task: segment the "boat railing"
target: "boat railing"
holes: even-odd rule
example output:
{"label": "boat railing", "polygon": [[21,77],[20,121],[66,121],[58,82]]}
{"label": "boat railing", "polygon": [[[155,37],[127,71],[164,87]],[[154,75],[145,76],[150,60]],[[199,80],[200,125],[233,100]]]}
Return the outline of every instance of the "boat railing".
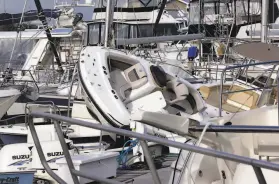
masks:
{"label": "boat railing", "polygon": [[60,86],[61,84],[70,83],[72,79],[72,73],[74,70],[75,65],[70,64],[63,66],[64,70],[63,74],[55,68],[46,68],[36,65],[31,65],[29,70],[25,70],[21,69],[23,67],[21,66],[13,66],[13,70],[9,70],[5,68],[5,62],[2,67],[2,65],[0,65],[0,86],[9,85],[21,84],[28,85],[32,85],[37,88],[37,89],[39,93],[39,86],[45,87],[52,86]]}
{"label": "boat railing", "polygon": [[[212,61],[192,62],[193,66],[193,70],[195,71],[195,75],[192,75],[191,71],[188,65],[189,61],[186,61],[178,60],[176,64],[171,63],[171,60],[163,58],[165,57],[163,56],[158,54],[158,55],[159,56],[153,55],[149,57],[152,62],[160,65],[165,66],[173,67],[180,70],[181,72],[186,74],[186,76],[191,76],[191,78],[198,79],[202,79],[206,82],[219,81],[221,80],[221,74],[224,68],[228,66],[237,65],[237,63],[240,63],[244,61],[239,60],[238,62],[234,64],[230,63],[223,63]],[[233,80],[236,77],[239,70],[235,69],[228,71],[225,72],[225,79],[229,81]],[[262,72],[262,70],[254,70],[250,73],[257,73]]]}
{"label": "boat railing", "polygon": [[32,73],[37,82],[41,84],[45,84],[47,86],[50,84],[60,84],[64,81],[61,80],[65,80],[65,75],[69,75],[69,72],[74,69],[74,65],[70,65],[66,66],[63,67],[65,71],[62,73],[56,69],[52,68],[42,68],[38,66],[34,65],[33,64],[30,68],[30,70]]}
{"label": "boat railing", "polygon": [[[1,70],[4,68],[1,68],[0,75],[1,75],[0,78],[1,83],[0,86],[5,86],[9,85],[22,84],[28,86],[30,83],[35,86],[38,92],[39,92],[39,87],[37,82],[34,77],[34,76],[30,70],[12,70],[6,69],[5,71]],[[21,78],[16,78],[13,76],[17,75],[18,72],[26,74],[27,73],[29,74],[30,78],[28,80]]]}
{"label": "boat railing", "polygon": [[79,6],[81,7],[90,6],[94,6],[94,4],[91,0],[89,3],[89,0],[87,4],[86,2],[84,3],[80,3],[80,0],[72,0],[71,4],[69,1],[65,0],[54,0],[54,8],[68,7],[72,7],[76,6],[75,7]]}
{"label": "boat railing", "polygon": [[[220,81],[220,76],[222,72],[224,67],[234,65],[245,62],[245,59],[241,58],[231,57],[235,54],[226,54],[226,62],[223,62],[222,58],[215,57],[211,54],[207,54],[203,53],[202,60],[197,61],[193,62],[189,62],[186,55],[183,56],[183,51],[188,50],[183,43],[181,48],[174,44],[171,49],[169,48],[161,48],[159,47],[155,49],[141,48],[139,47],[132,52],[137,54],[136,55],[141,57],[148,58],[151,62],[171,66],[182,69],[189,74],[191,73],[191,70],[194,70],[198,78],[203,78],[207,81]],[[231,71],[225,71],[226,78],[231,79],[235,77],[237,73],[236,69]],[[166,55],[171,52],[176,54],[175,63],[173,64],[171,59]],[[189,64],[191,64],[193,68],[189,68]],[[167,47],[170,45],[164,45]]]}
{"label": "boat railing", "polygon": [[[266,84],[262,87],[257,87],[253,86],[253,83],[249,85],[252,87],[250,88],[240,90],[228,91],[223,91],[224,84],[225,80],[224,81],[226,71],[234,70],[235,69],[239,69],[245,67],[255,66],[264,65],[278,65],[279,63],[279,61],[270,61],[266,62],[260,62],[256,63],[256,62],[245,64],[241,64],[232,66],[228,66],[224,68],[221,74],[219,98],[219,115],[221,118],[222,114],[223,96],[225,94],[240,93],[238,92],[250,91],[266,89],[271,89],[275,87],[278,87],[279,90],[279,85],[278,80],[279,80],[278,75],[279,70],[277,71],[276,69],[277,75],[277,85],[270,85],[269,86],[268,81],[272,75],[270,73],[268,80],[267,78]],[[279,91],[278,89],[277,91],[277,101],[278,103]],[[278,111],[279,113],[279,109],[278,107]],[[279,120],[278,118],[278,122],[279,124]]]}
{"label": "boat railing", "polygon": [[[235,64],[228,63],[224,63],[224,64],[217,61],[218,62],[212,61],[202,61],[200,62],[192,62],[194,71],[195,71],[195,74],[201,77],[206,79],[209,82],[216,81],[220,81],[220,76],[222,72],[224,67],[233,65]],[[231,80],[231,79],[235,77],[236,70],[230,70],[225,72],[225,79]]]}
{"label": "boat railing", "polygon": [[192,74],[183,67],[169,63],[165,62],[160,62],[159,65],[164,65],[174,67],[180,70],[181,70],[186,73],[186,75],[192,78],[197,79],[198,79],[198,78],[192,75],[190,75]]}
{"label": "boat railing", "polygon": [[[92,180],[112,184],[120,184],[120,182],[110,179],[103,178],[92,173],[89,175],[75,169],[67,146],[65,140],[61,127],[59,122],[65,122],[71,125],[76,125],[94,129],[114,133],[120,135],[131,137],[139,139],[148,165],[152,175],[154,183],[159,184],[161,183],[156,170],[147,146],[147,141],[154,142],[163,145],[177,148],[218,158],[248,165],[252,166],[253,168],[259,183],[262,184],[266,184],[266,181],[262,171],[262,168],[271,170],[275,171],[279,171],[279,164],[268,162],[269,161],[260,160],[216,150],[183,143],[178,142],[150,135],[137,133],[132,131],[122,129],[103,125],[71,118],[54,114],[45,113],[37,112],[33,112],[29,115],[28,124],[29,128],[42,164],[47,173],[60,184],[66,184],[66,182],[51,169],[47,162],[41,145],[33,122],[31,117],[44,118],[50,119],[54,120],[54,125],[62,148],[65,158],[67,164],[69,168],[70,173],[73,180],[74,184],[79,184],[78,176]],[[265,129],[268,127],[257,127],[253,126],[252,128],[254,132],[255,127],[258,130]],[[276,128],[271,127],[273,133],[278,133],[279,131],[278,127]],[[266,133],[266,131],[260,131],[260,133]],[[249,132],[246,126],[246,133]],[[226,126],[225,126],[226,129],[231,128]],[[238,131],[242,129],[238,127]]]}
{"label": "boat railing", "polygon": [[[252,63],[256,61],[250,60],[244,60],[240,59],[242,60],[236,60],[232,63],[226,63],[210,61],[197,62],[193,62],[194,67],[195,75],[201,78],[203,78],[208,82],[214,82],[212,81],[219,82],[221,79],[221,75],[225,67],[226,68],[232,66],[237,66],[249,63]],[[251,85],[251,83],[249,83],[247,79],[252,76],[255,78],[261,75],[268,74],[273,75],[273,74],[277,75],[277,71],[273,69],[271,68],[273,67],[265,68],[248,68],[244,66],[242,66],[244,67],[227,69],[224,74],[224,81],[237,81],[246,85]]]}
{"label": "boat railing", "polygon": [[31,66],[31,69],[30,69],[38,82],[39,83],[44,83],[45,85],[54,84],[58,84],[61,79],[62,75],[57,69],[47,68],[41,68],[37,66]]}
{"label": "boat railing", "polygon": [[29,118],[28,114],[32,113],[33,111],[32,107],[36,106],[36,108],[39,104],[39,106],[49,108],[49,113],[53,114],[57,114],[61,115],[61,111],[59,107],[52,101],[34,101],[32,102],[28,102],[26,103],[24,108],[25,114],[25,122],[26,126],[28,124]]}

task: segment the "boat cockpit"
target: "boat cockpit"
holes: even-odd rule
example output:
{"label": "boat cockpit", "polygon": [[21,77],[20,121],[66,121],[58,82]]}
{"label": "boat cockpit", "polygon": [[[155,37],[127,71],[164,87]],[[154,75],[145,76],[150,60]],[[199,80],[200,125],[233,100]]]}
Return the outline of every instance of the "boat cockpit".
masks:
{"label": "boat cockpit", "polygon": [[153,65],[142,65],[141,63],[137,63],[128,67],[128,64],[118,60],[114,59],[109,59],[108,62],[110,70],[109,76],[109,80],[112,87],[116,92],[126,107],[132,107],[134,103],[138,104],[140,103],[144,104],[149,95],[153,95],[161,93],[160,99],[164,101],[163,109],[168,113],[175,114],[182,112],[189,114],[194,114],[205,108],[201,97],[197,91],[190,85],[186,85],[179,81],[175,78],[167,74],[161,67]]}

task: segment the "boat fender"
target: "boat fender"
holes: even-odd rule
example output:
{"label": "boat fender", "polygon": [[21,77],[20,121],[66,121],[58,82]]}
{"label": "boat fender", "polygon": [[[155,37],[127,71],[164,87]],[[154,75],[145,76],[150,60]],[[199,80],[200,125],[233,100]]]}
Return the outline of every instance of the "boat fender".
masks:
{"label": "boat fender", "polygon": [[230,122],[227,122],[223,125],[228,126],[232,125],[232,122],[228,121]]}
{"label": "boat fender", "polygon": [[191,46],[188,50],[188,59],[189,61],[193,61],[198,55],[198,48],[195,46]]}

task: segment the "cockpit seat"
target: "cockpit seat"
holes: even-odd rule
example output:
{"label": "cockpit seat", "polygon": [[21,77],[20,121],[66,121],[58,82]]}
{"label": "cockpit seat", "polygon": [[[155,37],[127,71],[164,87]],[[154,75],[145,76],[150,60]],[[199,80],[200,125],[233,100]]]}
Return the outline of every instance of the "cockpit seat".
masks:
{"label": "cockpit seat", "polygon": [[147,74],[146,73],[144,69],[140,63],[138,63],[127,69],[123,72],[126,79],[126,84],[125,84],[122,86],[121,86],[119,91],[121,96],[124,100],[123,102],[126,104],[137,99],[142,97],[148,94],[154,90],[155,89],[155,85],[152,85],[154,84],[148,82]]}
{"label": "cockpit seat", "polygon": [[167,77],[165,72],[161,66],[159,66],[151,65],[150,68],[151,73],[154,81],[158,86],[162,88],[163,86],[164,88],[167,84]]}
{"label": "cockpit seat", "polygon": [[168,104],[174,104],[178,102],[186,99],[189,94],[189,90],[188,90],[187,86],[180,82],[178,82],[175,78],[174,80],[168,81],[167,84],[167,89],[168,89],[174,92],[176,96],[176,98],[174,100],[168,101]]}

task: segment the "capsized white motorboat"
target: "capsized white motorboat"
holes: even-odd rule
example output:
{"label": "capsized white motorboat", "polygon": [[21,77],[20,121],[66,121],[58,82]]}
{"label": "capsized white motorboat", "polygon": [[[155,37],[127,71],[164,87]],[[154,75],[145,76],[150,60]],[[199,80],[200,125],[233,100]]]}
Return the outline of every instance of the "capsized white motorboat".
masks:
{"label": "capsized white motorboat", "polygon": [[88,107],[94,114],[99,113],[104,118],[104,122],[116,127],[129,126],[131,121],[130,115],[140,110],[165,113],[190,117],[197,116],[201,117],[205,107],[204,101],[198,91],[188,82],[165,73],[163,69],[141,58],[132,55],[128,55],[124,52],[97,46],[87,46],[82,50],[78,66],[80,82],[83,89],[83,95]]}

